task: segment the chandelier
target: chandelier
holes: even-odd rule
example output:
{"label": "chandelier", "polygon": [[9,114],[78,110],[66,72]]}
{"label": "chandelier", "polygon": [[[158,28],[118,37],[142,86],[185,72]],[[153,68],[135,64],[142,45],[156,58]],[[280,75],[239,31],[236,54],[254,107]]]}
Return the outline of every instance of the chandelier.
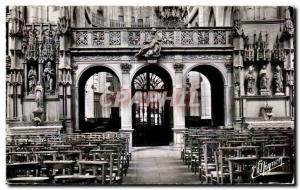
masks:
{"label": "chandelier", "polygon": [[187,7],[181,6],[162,6],[156,8],[156,14],[160,22],[160,25],[166,26],[168,28],[177,28],[182,27],[186,24],[185,19],[188,14]]}

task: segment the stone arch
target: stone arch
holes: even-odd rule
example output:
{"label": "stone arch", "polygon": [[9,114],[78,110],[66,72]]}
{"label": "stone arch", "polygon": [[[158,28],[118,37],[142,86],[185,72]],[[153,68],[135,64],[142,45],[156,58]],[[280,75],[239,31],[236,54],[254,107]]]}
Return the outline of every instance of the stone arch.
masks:
{"label": "stone arch", "polygon": [[227,91],[227,85],[228,85],[226,77],[226,68],[223,69],[212,64],[207,64],[199,63],[201,64],[196,64],[190,67],[185,71],[184,76],[184,80],[186,80],[187,74],[191,71],[197,71],[204,75],[209,81],[211,86],[211,105],[212,125],[215,126],[224,126],[228,123],[226,121],[228,114],[224,106],[228,104]]}
{"label": "stone arch", "polygon": [[[153,64],[156,66],[162,69],[167,73],[168,73],[171,79],[171,82],[174,87],[175,84],[175,79],[174,72],[173,74],[170,70],[170,68],[168,68],[164,65],[160,64]],[[138,71],[139,72],[142,68],[149,66],[149,64],[142,64],[138,66],[137,66],[131,70],[130,80],[131,82],[134,78],[134,77]]]}
{"label": "stone arch", "polygon": [[78,107],[76,108],[77,110],[76,117],[76,121],[77,129],[79,129],[82,131],[84,131],[85,130],[83,126],[84,126],[85,118],[85,85],[88,79],[94,74],[98,72],[106,72],[110,73],[115,76],[118,80],[118,81],[121,86],[121,82],[120,78],[112,68],[105,65],[106,66],[100,65],[90,65],[81,70],[81,71],[78,75],[76,83],[77,90],[76,95],[76,100],[75,100]]}
{"label": "stone arch", "polygon": [[117,69],[107,64],[104,65],[100,64],[102,65],[95,64],[91,64],[86,66],[83,69],[79,70],[76,71],[76,87],[78,87],[78,84],[82,75],[88,70],[95,67],[102,67],[112,71],[117,77],[120,83],[121,86],[122,84],[122,82],[121,77],[122,79],[121,73],[116,70]]}

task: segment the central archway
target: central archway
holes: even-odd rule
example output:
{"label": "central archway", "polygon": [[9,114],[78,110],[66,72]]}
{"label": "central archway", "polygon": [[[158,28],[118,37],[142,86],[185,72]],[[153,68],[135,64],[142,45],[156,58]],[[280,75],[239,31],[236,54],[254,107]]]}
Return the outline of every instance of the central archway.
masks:
{"label": "central archway", "polygon": [[172,131],[171,127],[172,123],[172,111],[169,100],[161,102],[157,97],[168,96],[168,97],[172,96],[172,81],[169,73],[162,68],[158,66],[154,65],[149,65],[139,70],[134,76],[132,82],[132,89],[134,100],[132,107],[132,125],[134,130],[133,133],[133,146],[149,146],[168,145],[172,140]]}

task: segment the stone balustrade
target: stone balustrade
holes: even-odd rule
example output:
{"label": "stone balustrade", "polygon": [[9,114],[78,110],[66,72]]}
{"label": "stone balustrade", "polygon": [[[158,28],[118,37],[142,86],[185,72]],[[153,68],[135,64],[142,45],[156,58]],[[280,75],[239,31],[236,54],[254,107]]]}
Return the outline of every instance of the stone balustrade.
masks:
{"label": "stone balustrade", "polygon": [[[151,39],[151,28],[146,29],[130,28],[119,29],[113,28],[90,28],[86,29],[76,28],[72,28],[72,48],[138,48],[143,45],[144,41]],[[212,28],[180,29],[163,29],[157,28],[157,36],[161,41],[162,47],[180,47],[184,48],[189,47],[195,48],[196,47],[222,47],[232,47],[232,28],[228,27],[216,28]]]}

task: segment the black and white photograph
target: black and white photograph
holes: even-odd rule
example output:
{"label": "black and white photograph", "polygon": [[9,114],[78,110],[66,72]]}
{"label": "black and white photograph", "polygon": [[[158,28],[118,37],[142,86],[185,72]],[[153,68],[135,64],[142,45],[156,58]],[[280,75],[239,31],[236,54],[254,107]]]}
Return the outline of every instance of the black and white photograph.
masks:
{"label": "black and white photograph", "polygon": [[1,69],[7,72],[1,79],[5,84],[1,92],[5,99],[1,105],[5,121],[2,126],[5,130],[5,165],[6,171],[1,171],[7,186],[162,186],[294,186],[296,182],[296,68],[296,6],[263,6],[248,6],[202,5],[197,5],[154,5],[150,6],[114,5],[21,5],[5,4],[5,26],[2,25],[6,40],[2,42],[2,53],[7,58]]}

